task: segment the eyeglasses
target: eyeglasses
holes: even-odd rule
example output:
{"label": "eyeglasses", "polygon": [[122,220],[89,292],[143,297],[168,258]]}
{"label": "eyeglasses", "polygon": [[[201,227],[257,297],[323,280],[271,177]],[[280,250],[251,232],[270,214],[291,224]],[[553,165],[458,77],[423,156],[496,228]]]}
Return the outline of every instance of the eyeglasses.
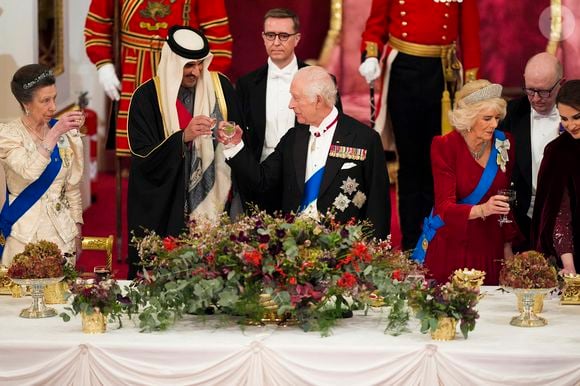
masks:
{"label": "eyeglasses", "polygon": [[540,98],[548,98],[557,85],[561,82],[562,79],[558,79],[554,85],[549,89],[546,90],[531,88],[522,87],[523,90],[528,96],[533,98],[536,93],[537,93]]}
{"label": "eyeglasses", "polygon": [[298,32],[294,33],[287,33],[283,32],[279,33],[269,32],[263,32],[263,36],[269,41],[274,41],[277,36],[279,40],[283,42],[287,41],[290,37],[298,34]]}

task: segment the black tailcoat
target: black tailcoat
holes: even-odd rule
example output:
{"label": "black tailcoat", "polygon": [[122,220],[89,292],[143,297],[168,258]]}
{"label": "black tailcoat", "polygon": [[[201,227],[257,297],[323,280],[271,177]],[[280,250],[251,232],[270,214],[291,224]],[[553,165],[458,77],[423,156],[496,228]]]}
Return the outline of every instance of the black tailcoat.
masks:
{"label": "black tailcoat", "polygon": [[[380,136],[373,130],[345,114],[339,114],[338,122],[331,144],[367,150],[366,158],[362,160],[343,159],[331,156],[328,157],[317,203],[318,210],[323,213],[330,209],[334,211],[338,221],[345,222],[351,219],[368,219],[374,226],[374,233],[377,237],[384,238],[390,233],[390,208],[389,183]],[[298,125],[287,132],[271,155],[259,165],[249,148],[245,147],[228,162],[239,182],[245,184],[247,189],[262,192],[278,187],[282,190],[281,206],[284,213],[296,212],[300,205],[304,190],[306,166],[310,133],[307,125]],[[343,212],[334,206],[334,201],[340,193],[345,193],[342,187],[348,176],[359,184],[358,190],[366,195],[366,201],[360,209],[351,202]],[[346,168],[348,163],[355,163],[354,167]]]}

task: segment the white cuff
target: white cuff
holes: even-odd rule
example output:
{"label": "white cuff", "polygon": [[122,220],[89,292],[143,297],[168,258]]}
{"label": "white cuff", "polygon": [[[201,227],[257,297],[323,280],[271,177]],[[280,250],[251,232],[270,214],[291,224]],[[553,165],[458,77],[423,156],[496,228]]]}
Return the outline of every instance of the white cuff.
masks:
{"label": "white cuff", "polygon": [[227,148],[224,147],[224,150],[223,150],[225,158],[228,160],[236,156],[244,147],[244,142],[240,141],[238,144],[231,147]]}

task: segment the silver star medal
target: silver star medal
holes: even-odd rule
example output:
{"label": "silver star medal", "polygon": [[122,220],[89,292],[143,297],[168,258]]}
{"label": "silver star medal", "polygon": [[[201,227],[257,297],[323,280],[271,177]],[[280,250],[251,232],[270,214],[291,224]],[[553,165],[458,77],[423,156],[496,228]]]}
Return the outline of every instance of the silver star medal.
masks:
{"label": "silver star medal", "polygon": [[353,204],[360,209],[364,204],[366,201],[366,196],[363,192],[359,191],[355,194],[355,195],[352,200]]}
{"label": "silver star medal", "polygon": [[359,185],[360,184],[355,181],[357,180],[352,178],[348,177],[347,178],[347,179],[343,181],[341,188],[343,192],[350,195],[354,193],[357,189]]}
{"label": "silver star medal", "polygon": [[349,198],[341,193],[334,199],[333,206],[335,207],[342,212],[344,212],[348,206],[350,202]]}

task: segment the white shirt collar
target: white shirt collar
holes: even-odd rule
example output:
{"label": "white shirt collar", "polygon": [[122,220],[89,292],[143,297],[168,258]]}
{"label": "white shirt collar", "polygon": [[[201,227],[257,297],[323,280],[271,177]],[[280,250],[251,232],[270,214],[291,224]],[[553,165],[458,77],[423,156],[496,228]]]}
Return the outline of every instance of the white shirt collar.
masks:
{"label": "white shirt collar", "polygon": [[330,113],[323,119],[321,123],[318,127],[310,125],[309,130],[311,134],[316,136],[315,132],[316,133],[320,133],[319,137],[320,136],[322,136],[328,132],[328,128],[329,130],[333,125],[329,127],[329,125],[334,124],[332,123],[336,124],[335,120],[336,120],[338,115],[338,111],[336,107],[334,105]]}
{"label": "white shirt collar", "polygon": [[559,114],[555,104],[551,111],[546,115],[541,114],[534,109],[532,107],[532,119],[554,119],[558,118],[559,121]]}
{"label": "white shirt collar", "polygon": [[282,77],[291,79],[292,77],[298,69],[298,65],[296,56],[294,55],[291,62],[288,65],[281,69],[273,62],[271,58],[268,58],[268,78],[277,77]]}

